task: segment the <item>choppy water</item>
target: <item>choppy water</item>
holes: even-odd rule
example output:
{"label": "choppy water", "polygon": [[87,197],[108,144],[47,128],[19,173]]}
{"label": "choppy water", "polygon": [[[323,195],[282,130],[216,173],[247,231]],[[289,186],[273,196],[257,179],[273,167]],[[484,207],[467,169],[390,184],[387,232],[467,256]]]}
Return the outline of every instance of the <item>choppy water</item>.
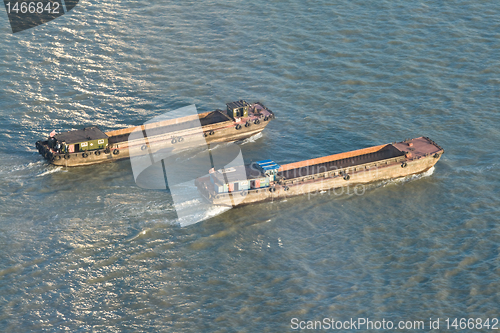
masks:
{"label": "choppy water", "polygon": [[[279,332],[291,330],[291,318],[306,320],[368,318],[375,320],[426,320],[437,318],[491,318],[499,316],[500,265],[499,190],[500,5],[499,1],[419,2],[369,1],[192,1],[149,3],[134,1],[83,1],[70,13],[55,21],[12,36],[6,15],[0,15],[0,276],[0,332],[59,331]],[[432,173],[418,179],[372,184],[363,195],[321,195],[242,207],[183,229],[171,222],[175,217],[169,193],[137,188],[128,162],[67,170],[46,165],[35,150],[34,143],[54,129],[65,130],[96,124],[107,130],[140,124],[170,109],[194,104],[204,112],[241,98],[262,101],[278,115],[258,139],[240,146],[247,161],[269,158],[285,163],[423,135],[430,136],[447,151]]]}

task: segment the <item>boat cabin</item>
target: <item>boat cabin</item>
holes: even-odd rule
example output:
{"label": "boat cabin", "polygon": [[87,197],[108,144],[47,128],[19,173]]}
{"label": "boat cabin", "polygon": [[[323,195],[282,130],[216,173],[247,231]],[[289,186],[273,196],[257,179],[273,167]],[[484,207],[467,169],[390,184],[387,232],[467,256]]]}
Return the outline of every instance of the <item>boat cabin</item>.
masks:
{"label": "boat cabin", "polygon": [[227,114],[234,119],[235,118],[248,117],[249,105],[246,101],[242,100],[238,100],[240,101],[231,102],[226,104],[227,106]]}
{"label": "boat cabin", "polygon": [[88,127],[80,130],[76,130],[54,135],[53,137],[48,140],[49,147],[64,153],[80,152],[84,151],[102,149],[106,148],[108,144],[108,136],[97,127]]}
{"label": "boat cabin", "polygon": [[280,166],[271,160],[266,160],[264,161],[256,162],[249,165],[228,168],[215,171],[210,173],[210,181],[213,185],[216,194],[227,193],[255,189],[270,187],[271,182],[275,181],[277,172]]}

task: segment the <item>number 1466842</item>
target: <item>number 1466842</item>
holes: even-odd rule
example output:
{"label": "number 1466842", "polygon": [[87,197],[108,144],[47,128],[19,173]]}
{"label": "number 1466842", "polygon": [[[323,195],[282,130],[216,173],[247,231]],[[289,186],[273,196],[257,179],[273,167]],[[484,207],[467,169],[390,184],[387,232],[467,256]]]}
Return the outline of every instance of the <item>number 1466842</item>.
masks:
{"label": "number 1466842", "polygon": [[60,4],[57,2],[50,2],[50,1],[45,4],[42,2],[20,2],[7,2],[5,3],[7,10],[8,14],[14,13],[17,14],[48,14],[59,14],[59,10]]}

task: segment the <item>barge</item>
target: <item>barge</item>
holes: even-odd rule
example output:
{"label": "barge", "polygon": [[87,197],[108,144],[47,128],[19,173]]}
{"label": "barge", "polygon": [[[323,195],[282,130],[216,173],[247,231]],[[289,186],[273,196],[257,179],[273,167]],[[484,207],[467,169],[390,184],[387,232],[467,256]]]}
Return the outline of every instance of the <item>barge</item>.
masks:
{"label": "barge", "polygon": [[195,184],[202,195],[212,204],[227,206],[237,206],[261,201],[281,199],[302,194],[325,191],[346,186],[354,186],[381,180],[392,179],[425,172],[435,165],[445,151],[428,137],[419,137],[399,142],[391,143],[289,164],[279,165],[271,160],[265,160],[248,165],[217,170],[210,170],[208,175],[196,179]]}
{"label": "barge", "polygon": [[[47,140],[36,142],[36,147],[40,154],[52,164],[64,166],[80,166],[120,160],[130,157],[130,151],[138,152],[153,153],[152,146],[155,150],[164,149],[176,150],[190,148],[204,144],[238,141],[252,136],[261,132],[275,114],[260,102],[250,104],[243,100],[226,103],[226,110],[217,110],[159,122],[107,132],[102,131],[96,127],[91,127],[57,134],[53,131]],[[129,134],[142,130],[144,136],[138,139],[129,140]],[[199,140],[201,135],[205,140]]]}

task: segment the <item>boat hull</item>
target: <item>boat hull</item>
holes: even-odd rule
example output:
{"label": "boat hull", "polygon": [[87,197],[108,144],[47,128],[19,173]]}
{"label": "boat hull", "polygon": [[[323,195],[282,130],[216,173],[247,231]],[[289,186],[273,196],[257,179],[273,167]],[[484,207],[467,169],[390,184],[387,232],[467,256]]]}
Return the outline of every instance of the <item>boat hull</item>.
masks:
{"label": "boat hull", "polygon": [[[58,153],[51,150],[47,145],[47,141],[37,143],[38,152],[53,165],[70,167],[77,166],[84,166],[121,160],[130,158],[131,152],[135,156],[153,154],[160,150],[168,150],[172,152],[176,152],[205,145],[226,142],[232,142],[242,140],[250,137],[262,132],[269,122],[274,118],[274,114],[268,109],[263,109],[263,114],[259,117],[254,117],[243,118],[238,121],[231,121],[204,126],[200,128],[190,128],[180,131],[163,133],[149,137],[144,137],[134,140],[129,140],[113,143],[107,149],[82,151],[73,153]],[[136,129],[139,133],[144,132],[144,127],[124,129],[127,137]],[[120,134],[121,130],[107,133]]]}
{"label": "boat hull", "polygon": [[[229,193],[222,193],[216,194],[209,191],[207,187],[203,187],[203,180],[196,183],[203,196],[213,204],[225,206],[239,206],[262,201],[280,200],[295,196],[306,195],[348,187],[353,188],[355,192],[365,191],[359,185],[385,180],[394,179],[422,173],[433,167],[439,160],[444,150],[427,138],[416,138],[422,142],[429,141],[428,147],[420,154],[409,154],[405,149],[405,143],[391,144],[395,147],[401,149],[401,155],[386,159],[372,161],[349,166],[326,170],[323,172],[296,177],[292,179],[282,179],[269,187]],[[348,158],[355,162],[359,154],[343,153],[338,156],[343,157],[350,155]],[[314,160],[302,162],[300,167],[311,166],[310,161],[317,162]],[[372,147],[378,149],[383,146]]]}

